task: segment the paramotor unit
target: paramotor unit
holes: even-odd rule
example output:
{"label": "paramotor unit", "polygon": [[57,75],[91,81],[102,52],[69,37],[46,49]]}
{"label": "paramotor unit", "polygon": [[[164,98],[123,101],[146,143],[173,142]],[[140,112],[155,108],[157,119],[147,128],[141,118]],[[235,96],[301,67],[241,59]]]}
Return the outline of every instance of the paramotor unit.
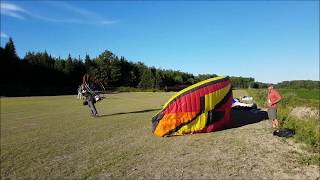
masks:
{"label": "paramotor unit", "polygon": [[105,99],[105,95],[104,95],[106,90],[105,89],[105,88],[101,82],[97,83],[99,84],[94,84],[90,86],[90,85],[86,83],[82,84],[83,88],[82,86],[82,92],[80,93],[84,94],[87,93],[91,93],[93,95],[95,102],[101,101],[101,100]]}
{"label": "paramotor unit", "polygon": [[[96,80],[92,77],[89,78],[89,75],[87,74],[83,76],[83,81],[81,85],[79,86],[78,91],[78,98],[80,93],[80,99],[82,99],[81,97],[88,95],[86,94],[91,94],[93,97],[95,102],[101,101],[101,100],[105,99],[105,96],[106,90],[102,82]],[[85,106],[85,103],[84,104]]]}

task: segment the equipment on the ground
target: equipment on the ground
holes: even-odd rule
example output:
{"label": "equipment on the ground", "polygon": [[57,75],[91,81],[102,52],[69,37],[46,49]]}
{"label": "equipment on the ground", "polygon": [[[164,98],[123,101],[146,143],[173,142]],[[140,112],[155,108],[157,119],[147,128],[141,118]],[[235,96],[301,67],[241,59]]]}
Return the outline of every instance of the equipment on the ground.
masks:
{"label": "equipment on the ground", "polygon": [[239,102],[241,101],[237,98],[234,98],[232,104],[232,108],[236,109],[249,110],[253,109],[257,109],[257,105],[254,103],[250,103],[250,104],[242,102]]}
{"label": "equipment on the ground", "polygon": [[253,99],[253,97],[249,96],[244,96],[240,99],[243,101],[252,101]]}
{"label": "equipment on the ground", "polygon": [[287,128],[282,128],[284,129],[275,130],[273,133],[274,136],[285,137],[291,137],[295,135],[295,130]]}

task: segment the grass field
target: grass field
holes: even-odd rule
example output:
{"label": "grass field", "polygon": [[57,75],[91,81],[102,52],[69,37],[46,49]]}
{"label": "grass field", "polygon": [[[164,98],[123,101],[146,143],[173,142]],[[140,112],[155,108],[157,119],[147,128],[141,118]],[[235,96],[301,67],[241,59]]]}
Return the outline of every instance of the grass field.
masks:
{"label": "grass field", "polygon": [[[309,166],[300,162],[301,157],[309,155],[295,144],[290,144],[272,136],[270,129],[270,122],[265,121],[237,128],[212,133],[166,138],[159,138],[154,136],[151,131],[151,119],[156,112],[160,110],[161,106],[173,93],[143,93],[129,93],[109,94],[106,99],[96,104],[101,117],[97,118],[90,117],[89,109],[73,96],[31,97],[7,98],[1,98],[1,179],[58,179],[62,178],[73,179],[103,178],[126,179],[164,179],[225,178],[272,178],[276,179],[285,178],[302,179],[319,177],[318,166]],[[236,91],[237,96],[247,93],[244,91]]]}

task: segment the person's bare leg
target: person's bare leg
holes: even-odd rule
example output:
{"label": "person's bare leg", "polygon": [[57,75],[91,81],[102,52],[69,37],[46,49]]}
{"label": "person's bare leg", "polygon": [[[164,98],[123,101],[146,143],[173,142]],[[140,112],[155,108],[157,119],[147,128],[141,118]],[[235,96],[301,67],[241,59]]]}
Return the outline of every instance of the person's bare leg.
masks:
{"label": "person's bare leg", "polygon": [[277,119],[275,119],[275,127],[278,128],[279,127],[279,123]]}
{"label": "person's bare leg", "polygon": [[275,119],[272,119],[272,128],[276,128],[276,126]]}

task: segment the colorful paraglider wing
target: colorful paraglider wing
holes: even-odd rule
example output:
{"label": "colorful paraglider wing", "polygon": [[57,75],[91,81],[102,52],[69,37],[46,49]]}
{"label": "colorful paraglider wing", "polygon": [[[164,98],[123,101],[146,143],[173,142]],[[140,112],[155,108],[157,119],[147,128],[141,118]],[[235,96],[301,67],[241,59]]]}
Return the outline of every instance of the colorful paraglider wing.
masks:
{"label": "colorful paraglider wing", "polygon": [[229,122],[232,102],[232,96],[231,85],[229,79],[224,77],[215,77],[195,84],[179,92],[168,100],[161,111],[152,118],[153,133],[159,137],[174,135],[179,135],[204,132],[211,132],[221,128]]}

